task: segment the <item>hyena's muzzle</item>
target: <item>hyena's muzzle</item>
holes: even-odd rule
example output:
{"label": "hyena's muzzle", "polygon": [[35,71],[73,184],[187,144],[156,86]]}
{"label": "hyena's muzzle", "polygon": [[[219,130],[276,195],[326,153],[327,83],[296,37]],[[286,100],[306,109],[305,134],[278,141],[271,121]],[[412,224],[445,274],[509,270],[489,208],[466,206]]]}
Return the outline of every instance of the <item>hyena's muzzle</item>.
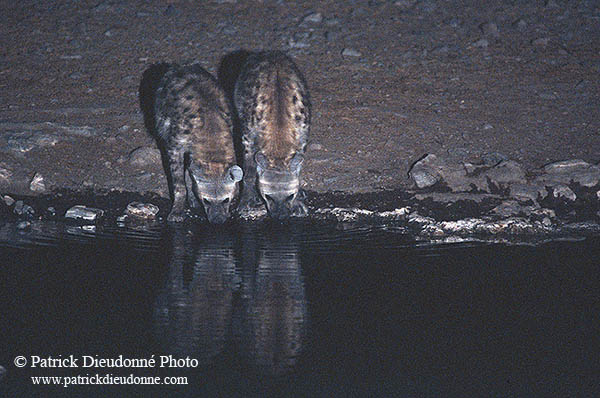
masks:
{"label": "hyena's muzzle", "polygon": [[242,170],[237,165],[231,167],[228,171],[225,176],[212,179],[205,178],[198,172],[194,170],[189,171],[193,178],[193,182],[192,186],[193,192],[193,207],[198,208],[200,203],[203,208],[207,218],[210,223],[221,224],[228,220],[232,203],[237,194],[238,188],[238,183],[242,177]]}
{"label": "hyena's muzzle", "polygon": [[299,195],[299,180],[298,176],[288,172],[271,171],[267,170],[260,175],[258,181],[258,189],[262,198],[265,203],[269,215],[274,218],[280,220],[286,219],[292,216],[301,216],[306,214],[305,207]]}

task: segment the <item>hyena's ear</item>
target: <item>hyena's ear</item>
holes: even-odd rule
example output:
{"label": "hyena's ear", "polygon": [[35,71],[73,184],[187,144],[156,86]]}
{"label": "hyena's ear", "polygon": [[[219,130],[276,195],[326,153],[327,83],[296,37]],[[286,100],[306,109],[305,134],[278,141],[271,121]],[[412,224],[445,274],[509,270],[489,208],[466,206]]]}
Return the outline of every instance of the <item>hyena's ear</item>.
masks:
{"label": "hyena's ear", "polygon": [[243,175],[243,171],[242,170],[238,165],[233,165],[229,170],[229,175],[230,179],[234,182],[238,182],[242,179]]}
{"label": "hyena's ear", "polygon": [[264,154],[262,152],[258,151],[257,151],[254,158],[257,166],[257,172],[259,175],[263,173],[268,167],[268,163],[266,158]]}
{"label": "hyena's ear", "polygon": [[301,169],[302,164],[304,160],[304,156],[300,153],[298,151],[294,156],[290,162],[289,169],[293,174],[299,174]]}

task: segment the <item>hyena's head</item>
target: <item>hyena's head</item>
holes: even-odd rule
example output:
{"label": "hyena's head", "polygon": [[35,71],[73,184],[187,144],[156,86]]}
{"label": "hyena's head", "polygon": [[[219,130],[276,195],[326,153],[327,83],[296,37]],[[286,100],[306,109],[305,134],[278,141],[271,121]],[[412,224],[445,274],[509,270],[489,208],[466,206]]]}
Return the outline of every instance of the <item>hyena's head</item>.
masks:
{"label": "hyena's head", "polygon": [[209,222],[217,224],[223,223],[229,218],[231,205],[238,193],[238,182],[242,179],[243,173],[241,168],[236,165],[226,168],[224,172],[215,176],[210,176],[203,172],[202,168],[192,163],[187,170],[186,178],[191,179],[191,187],[197,203],[201,203]]}
{"label": "hyena's head", "polygon": [[266,158],[262,152],[257,152],[255,156],[258,177],[257,182],[258,192],[265,203],[269,215],[274,218],[281,220],[285,219],[298,212],[298,208],[302,205],[299,200],[299,176],[304,158],[301,153],[296,153],[286,166],[277,168],[270,167]]}

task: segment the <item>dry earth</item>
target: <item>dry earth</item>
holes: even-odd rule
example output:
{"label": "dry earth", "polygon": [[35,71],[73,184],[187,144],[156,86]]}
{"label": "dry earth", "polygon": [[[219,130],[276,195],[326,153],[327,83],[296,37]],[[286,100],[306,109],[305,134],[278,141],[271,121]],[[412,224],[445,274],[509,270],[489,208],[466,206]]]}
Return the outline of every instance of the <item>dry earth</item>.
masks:
{"label": "dry earth", "polygon": [[[34,1],[2,2],[0,33],[0,193],[31,194],[60,188],[152,192],[167,196],[166,179],[140,109],[139,90],[142,75],[157,63],[197,61],[216,75],[223,60],[237,50],[283,49],[293,56],[308,79],[314,106],[314,119],[305,176],[306,188],[315,191],[364,192],[411,186],[407,173],[411,165],[428,153],[477,163],[485,153],[498,152],[532,170],[554,161],[577,157],[595,165],[600,159],[600,4],[596,1],[341,1],[151,1],[123,2],[97,1]],[[40,184],[29,185],[37,172]]]}

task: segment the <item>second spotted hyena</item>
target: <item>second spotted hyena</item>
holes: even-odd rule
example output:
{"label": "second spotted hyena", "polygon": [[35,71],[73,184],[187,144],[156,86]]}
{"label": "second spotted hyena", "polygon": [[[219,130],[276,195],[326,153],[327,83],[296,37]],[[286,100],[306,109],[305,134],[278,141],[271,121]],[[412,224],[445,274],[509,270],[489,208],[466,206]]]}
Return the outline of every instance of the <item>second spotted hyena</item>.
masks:
{"label": "second spotted hyena", "polygon": [[203,208],[209,221],[213,223],[222,223],[228,219],[230,212],[230,207],[238,192],[238,184],[243,174],[241,168],[236,165],[233,141],[231,111],[224,93],[214,77],[198,64],[184,66],[171,65],[162,78],[156,92],[155,108],[156,130],[163,143],[167,154],[173,189],[174,202],[168,221],[183,221],[186,199],[189,206],[195,209]]}
{"label": "second spotted hyena", "polygon": [[311,110],[307,85],[299,70],[292,60],[281,52],[261,52],[252,54],[247,58],[235,86],[234,100],[242,126],[242,139],[244,146],[244,183],[240,207],[242,211],[257,205],[263,200],[270,216],[282,220],[292,215],[299,216],[306,215],[307,209],[303,202],[303,193],[299,190],[301,169],[310,126]]}

